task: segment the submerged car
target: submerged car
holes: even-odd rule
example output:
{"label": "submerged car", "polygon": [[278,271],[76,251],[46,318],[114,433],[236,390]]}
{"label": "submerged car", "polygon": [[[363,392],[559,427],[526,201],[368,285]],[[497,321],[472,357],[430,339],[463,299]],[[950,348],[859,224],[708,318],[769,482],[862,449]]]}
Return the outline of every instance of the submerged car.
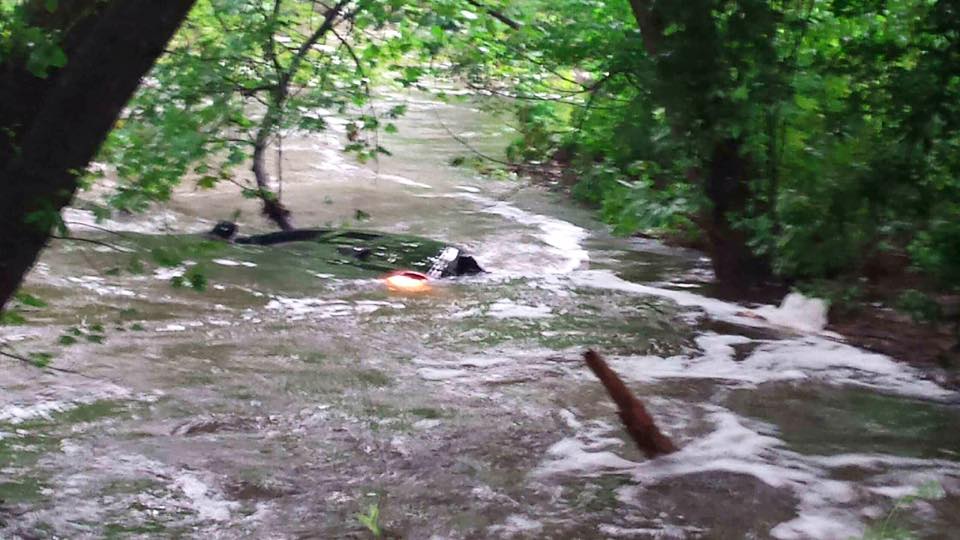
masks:
{"label": "submerged car", "polygon": [[242,245],[269,246],[294,243],[307,243],[331,248],[323,251],[329,254],[329,262],[336,264],[347,264],[370,271],[386,273],[401,271],[413,271],[431,278],[440,278],[476,274],[484,272],[474,258],[468,255],[460,248],[437,241],[417,236],[348,229],[298,229],[246,236],[238,236],[239,228],[234,222],[222,221],[217,224],[209,234],[213,237]]}

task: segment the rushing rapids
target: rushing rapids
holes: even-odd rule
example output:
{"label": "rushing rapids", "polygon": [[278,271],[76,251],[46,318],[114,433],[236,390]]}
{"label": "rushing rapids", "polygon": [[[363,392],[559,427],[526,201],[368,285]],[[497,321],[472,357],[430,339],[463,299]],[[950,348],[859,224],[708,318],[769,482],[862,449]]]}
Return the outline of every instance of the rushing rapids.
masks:
{"label": "rushing rapids", "polygon": [[[440,126],[470,126],[461,136],[484,151],[495,152],[505,137],[498,120],[469,107],[396,94],[411,110],[377,170],[346,162],[335,153],[336,138],[291,138],[285,142],[285,196],[299,223],[340,224],[360,208],[372,218],[363,226],[465,246],[490,273],[435,282],[428,292],[391,291],[371,271],[347,271],[312,245],[233,245],[197,250],[197,235],[239,207],[243,216],[257,216],[256,206],[227,189],[179,192],[168,210],[105,224],[128,235],[101,237],[120,248],[60,242],[47,251],[25,288],[50,306],[25,313],[28,322],[0,327],[0,340],[21,352],[50,351],[63,374],[9,362],[0,375],[0,537],[354,538],[367,534],[357,515],[376,505],[386,531],[405,538],[851,538],[885,519],[897,499],[925,486],[938,485],[932,497],[899,510],[895,522],[925,538],[947,538],[960,526],[960,439],[956,396],[905,364],[852,347],[819,329],[816,305],[744,306],[707,297],[708,266],[700,255],[642,240],[613,238],[585,212],[542,190],[482,179],[446,163],[464,151]],[[680,449],[648,461],[626,437],[610,400],[579,357],[587,346],[602,351]],[[176,264],[126,271],[132,256],[161,248],[195,254]],[[207,291],[171,287],[170,280],[203,265]],[[78,208],[66,216],[80,234],[89,214]]]}

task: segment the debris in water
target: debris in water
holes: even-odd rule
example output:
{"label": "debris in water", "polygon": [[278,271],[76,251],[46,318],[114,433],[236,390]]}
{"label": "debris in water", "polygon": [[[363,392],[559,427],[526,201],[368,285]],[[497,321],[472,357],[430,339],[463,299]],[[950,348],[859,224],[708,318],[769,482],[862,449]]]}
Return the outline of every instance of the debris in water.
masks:
{"label": "debris in water", "polygon": [[599,354],[592,350],[584,352],[584,358],[588,366],[600,380],[618,407],[619,415],[631,437],[636,443],[641,451],[649,458],[674,452],[678,449],[669,438],[661,432],[641,401],[634,396],[618,376],[607,364]]}

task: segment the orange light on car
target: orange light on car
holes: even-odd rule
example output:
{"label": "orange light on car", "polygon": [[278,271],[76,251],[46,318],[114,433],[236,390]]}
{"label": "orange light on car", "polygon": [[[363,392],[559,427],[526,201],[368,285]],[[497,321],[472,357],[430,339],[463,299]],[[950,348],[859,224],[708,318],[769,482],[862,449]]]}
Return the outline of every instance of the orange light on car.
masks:
{"label": "orange light on car", "polygon": [[390,291],[415,292],[424,292],[431,289],[428,276],[419,272],[409,271],[399,271],[386,276],[383,280]]}

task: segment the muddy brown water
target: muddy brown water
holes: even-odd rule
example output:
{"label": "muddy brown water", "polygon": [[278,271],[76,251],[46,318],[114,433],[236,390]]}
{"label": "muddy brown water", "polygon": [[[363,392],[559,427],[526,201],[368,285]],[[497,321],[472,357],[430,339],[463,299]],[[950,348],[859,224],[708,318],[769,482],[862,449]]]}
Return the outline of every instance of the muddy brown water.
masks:
{"label": "muddy brown water", "polygon": [[[364,167],[338,155],[338,132],[312,138],[289,134],[284,145],[284,196],[300,226],[350,225],[358,208],[372,216],[362,227],[425,236],[466,246],[491,273],[437,284],[429,294],[391,294],[379,280],[318,258],[309,246],[258,247],[220,245],[200,247],[194,234],[239,210],[244,231],[265,230],[254,205],[226,186],[208,192],[182,188],[166,209],[106,224],[127,234],[120,238],[76,225],[74,231],[130,249],[120,253],[88,244],[55,243],[29,278],[25,289],[50,305],[25,310],[26,324],[0,326],[0,339],[21,353],[54,353],[53,365],[80,373],[44,372],[9,361],[0,374],[0,538],[369,538],[375,535],[360,516],[376,511],[381,535],[396,538],[859,538],[869,527],[907,530],[922,538],[954,538],[960,524],[960,458],[957,397],[906,365],[847,346],[835,336],[773,327],[740,315],[747,308],[701,296],[710,274],[701,255],[644,241],[612,238],[586,211],[517,180],[493,181],[447,163],[467,151],[445,131],[452,128],[484,152],[499,153],[510,128],[471,103],[439,103],[418,95],[391,95],[411,107],[399,134],[386,141],[394,156]],[[601,349],[682,448],[677,454],[646,461],[623,435],[612,404],[578,358],[587,346]],[[171,286],[170,279],[199,266],[210,281],[205,292]],[[159,268],[146,253],[159,246],[191,255],[177,268]],[[887,520],[896,502],[922,488],[931,498],[904,504]],[[80,223],[90,216],[76,209],[66,217]],[[144,261],[143,272],[130,271],[135,255]]]}

